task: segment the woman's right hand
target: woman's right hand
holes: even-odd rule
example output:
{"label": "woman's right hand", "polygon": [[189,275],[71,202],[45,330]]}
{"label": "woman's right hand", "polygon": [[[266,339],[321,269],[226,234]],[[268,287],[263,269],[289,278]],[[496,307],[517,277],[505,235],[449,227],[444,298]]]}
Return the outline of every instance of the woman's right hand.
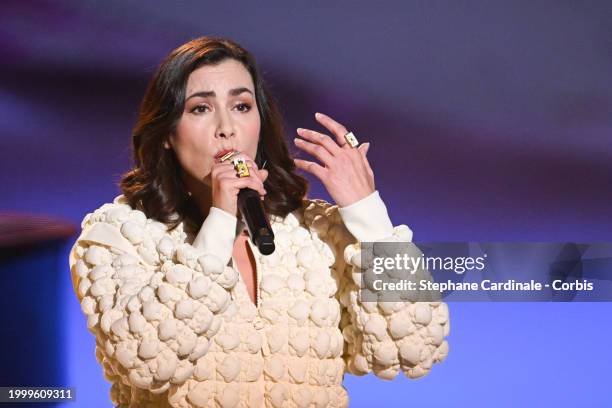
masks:
{"label": "woman's right hand", "polygon": [[[212,206],[219,208],[237,217],[238,213],[237,204],[237,199],[240,189],[245,188],[250,188],[258,192],[262,198],[267,192],[264,187],[264,182],[268,175],[268,171],[264,169],[260,170],[252,159],[246,153],[241,152],[222,162],[217,161],[213,166],[211,171],[212,187]],[[242,158],[246,161],[250,175],[247,177],[237,177],[237,173],[231,161],[236,158]]]}

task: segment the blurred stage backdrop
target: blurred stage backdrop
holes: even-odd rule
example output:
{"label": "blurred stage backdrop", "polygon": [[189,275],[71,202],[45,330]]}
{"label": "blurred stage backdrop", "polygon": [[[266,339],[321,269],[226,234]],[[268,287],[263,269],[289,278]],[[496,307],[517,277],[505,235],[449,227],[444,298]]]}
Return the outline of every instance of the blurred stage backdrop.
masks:
{"label": "blurred stage backdrop", "polygon": [[[118,196],[117,180],[130,167],[130,132],[147,82],[160,60],[175,47],[199,35],[229,36],[254,53],[285,114],[287,139],[293,139],[296,127],[318,128],[313,116],[316,111],[327,113],[355,132],[361,142],[371,141],[370,156],[378,188],[395,224],[407,223],[420,241],[611,241],[612,225],[612,3],[606,0],[585,2],[559,1],[264,2],[151,1],[143,2],[104,1],[4,1],[0,6],[0,208],[3,234],[1,263],[3,348],[0,354],[0,385],[60,385],[77,387],[77,407],[110,407],[109,387],[94,356],[94,341],[71,287],[67,256],[85,214]],[[352,407],[612,406],[609,390],[612,353],[609,346],[611,303],[451,303],[450,354],[422,379],[410,380],[402,375],[389,383],[372,376],[345,376]],[[329,199],[320,183],[312,178],[311,196]]]}

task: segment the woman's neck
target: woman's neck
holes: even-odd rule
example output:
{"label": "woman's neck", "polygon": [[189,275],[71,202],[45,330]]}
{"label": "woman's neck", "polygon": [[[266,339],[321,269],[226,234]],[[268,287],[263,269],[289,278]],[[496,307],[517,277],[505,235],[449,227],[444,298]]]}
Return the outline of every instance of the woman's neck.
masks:
{"label": "woman's neck", "polygon": [[[191,195],[191,196],[202,215],[203,219],[206,219],[212,206],[212,189],[210,183],[210,175],[205,178],[203,182],[195,179],[192,177],[184,174],[183,179],[186,186]],[[238,217],[238,213],[233,215]]]}
{"label": "woman's neck", "polygon": [[187,174],[183,173],[183,177],[184,183],[191,197],[200,211],[204,220],[208,215],[212,206],[212,190],[209,184],[195,179]]}

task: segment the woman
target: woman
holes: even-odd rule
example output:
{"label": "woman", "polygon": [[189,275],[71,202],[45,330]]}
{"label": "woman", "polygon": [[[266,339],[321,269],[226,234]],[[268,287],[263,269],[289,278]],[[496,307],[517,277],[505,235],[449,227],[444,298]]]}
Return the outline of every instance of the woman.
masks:
{"label": "woman", "polygon": [[[374,184],[374,176],[367,159],[368,144],[358,146],[344,127],[326,115],[316,114],[316,119],[332,136],[299,128],[295,146],[316,158],[319,163],[291,158],[283,137],[280,115],[249,53],[231,40],[203,37],[184,44],[165,58],[148,86],[133,134],[135,167],[121,179],[122,194],[85,217],[82,231],[69,256],[75,290],[97,343],[96,356],[112,386],[111,399],[119,407],[260,407],[347,407],[348,397],[342,383],[344,372],[361,375],[372,372],[380,378],[393,379],[401,369],[412,379],[424,375],[448,354],[448,309],[441,302],[361,302],[358,296],[360,242],[383,241],[410,242],[413,233],[404,224],[394,228]],[[246,186],[260,193],[275,236],[276,252],[264,257],[250,241],[237,208],[237,193]],[[319,178],[337,205],[306,198],[307,181],[295,173],[297,167]],[[247,163],[250,175],[239,178],[230,160],[219,160],[227,152]]]}

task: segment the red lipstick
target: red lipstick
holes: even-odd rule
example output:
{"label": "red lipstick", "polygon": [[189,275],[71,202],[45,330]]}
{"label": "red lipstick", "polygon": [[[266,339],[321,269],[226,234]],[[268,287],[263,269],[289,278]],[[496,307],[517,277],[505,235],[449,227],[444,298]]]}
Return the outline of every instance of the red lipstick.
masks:
{"label": "red lipstick", "polygon": [[218,152],[217,153],[214,157],[216,158],[214,159],[219,159],[225,155],[231,152],[235,152],[234,151],[233,149],[223,149]]}

